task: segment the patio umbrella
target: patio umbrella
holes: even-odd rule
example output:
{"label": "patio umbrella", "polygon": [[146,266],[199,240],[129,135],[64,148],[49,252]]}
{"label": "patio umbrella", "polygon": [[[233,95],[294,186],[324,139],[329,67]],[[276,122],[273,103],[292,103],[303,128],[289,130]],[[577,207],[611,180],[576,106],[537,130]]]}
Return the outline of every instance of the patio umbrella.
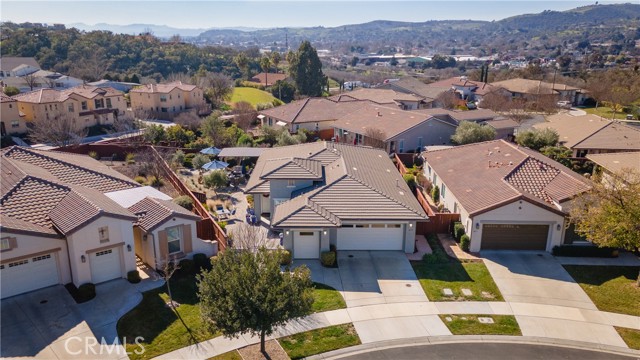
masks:
{"label": "patio umbrella", "polygon": [[227,168],[229,164],[225,162],[217,160],[215,160],[210,162],[203,165],[202,168],[206,170],[218,170]]}
{"label": "patio umbrella", "polygon": [[202,149],[200,152],[200,153],[210,155],[218,155],[221,151],[222,150],[215,147],[207,147],[209,148]]}

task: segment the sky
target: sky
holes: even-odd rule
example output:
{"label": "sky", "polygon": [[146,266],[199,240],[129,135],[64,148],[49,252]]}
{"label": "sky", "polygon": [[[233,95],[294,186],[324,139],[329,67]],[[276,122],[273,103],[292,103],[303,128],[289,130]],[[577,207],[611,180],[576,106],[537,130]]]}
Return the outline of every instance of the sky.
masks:
{"label": "sky", "polygon": [[[137,24],[165,25],[177,28],[190,28],[252,27],[259,28],[286,27],[336,26],[362,23],[375,20],[392,20],[414,22],[433,20],[498,20],[508,17],[528,13],[537,13],[547,10],[561,11],[595,3],[595,1],[546,1],[522,0],[470,1],[466,0],[430,1],[421,0],[405,1],[388,1],[372,0],[340,1],[336,0],[314,1],[300,0],[278,1],[255,0],[251,1],[170,1],[166,0],[118,1],[101,0],[83,1],[50,1],[0,0],[0,17],[1,21],[55,23],[83,23],[91,25],[105,23],[118,25]],[[622,1],[599,1],[600,4],[632,2],[636,0]]]}

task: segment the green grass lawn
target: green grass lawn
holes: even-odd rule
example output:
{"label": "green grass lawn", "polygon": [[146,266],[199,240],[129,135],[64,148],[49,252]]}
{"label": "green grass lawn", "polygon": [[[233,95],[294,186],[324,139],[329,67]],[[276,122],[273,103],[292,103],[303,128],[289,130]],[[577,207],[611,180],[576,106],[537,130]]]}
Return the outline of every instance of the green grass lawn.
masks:
{"label": "green grass lawn", "polygon": [[207,360],[243,360],[242,356],[241,356],[237,350],[233,350],[228,352],[212,357]]}
{"label": "green grass lawn", "polygon": [[[171,287],[174,300],[181,305],[176,309],[184,323],[176,315],[171,309],[164,305],[168,301],[167,288],[164,286],[144,293],[142,302],[118,321],[117,328],[118,334],[121,339],[126,338],[127,344],[127,351],[131,352],[130,359],[147,359],[199,342],[209,339],[217,335],[209,332],[201,319],[198,303],[196,282],[194,275],[182,275],[177,273],[171,280]],[[143,337],[142,345],[146,348],[144,354],[138,355],[132,352],[140,347],[135,344],[131,344],[137,336]]]}
{"label": "green grass lawn", "polygon": [[[518,336],[522,335],[520,328],[514,316],[508,315],[439,315],[442,320],[452,333],[454,335],[511,335]],[[494,324],[485,324],[478,321],[477,317],[489,317],[494,320]],[[451,321],[447,321],[447,317],[453,320]]]}
{"label": "green grass lawn", "polygon": [[320,312],[333,310],[346,308],[346,304],[342,296],[338,291],[331,287],[324,284],[318,283],[314,283],[315,288],[314,293],[314,298],[315,300],[312,307],[312,312]]}
{"label": "green grass lawn", "polygon": [[[612,109],[609,107],[603,106],[599,106],[596,110],[595,106],[594,108],[585,108],[581,109],[583,110],[589,114],[593,114],[596,115],[601,116],[607,119],[611,119],[612,115]],[[626,119],[627,112],[617,112],[615,115],[615,119]]]}
{"label": "green grass lawn", "polygon": [[625,342],[629,348],[633,349],[640,350],[640,330],[625,328],[616,327],[616,329]]}
{"label": "green grass lawn", "polygon": [[298,359],[325,352],[356,345],[361,343],[355,329],[352,324],[344,324],[342,325],[332,326],[301,333],[282,338],[278,340],[291,359]]}
{"label": "green grass lawn", "polygon": [[[503,301],[503,298],[484,263],[478,262],[473,262],[463,263],[452,260],[446,263],[433,264],[425,263],[424,261],[412,263],[413,268],[423,288],[427,297],[431,301]],[[444,287],[453,290],[454,296],[445,296],[443,292]],[[473,294],[472,296],[464,296],[460,290],[464,288],[471,290]],[[482,296],[483,291],[492,295],[488,297]]]}
{"label": "green grass lawn", "polygon": [[232,104],[242,101],[248,102],[255,108],[257,104],[262,103],[271,103],[275,98],[268,92],[253,88],[247,87],[235,87],[230,102]]}
{"label": "green grass lawn", "polygon": [[565,265],[564,267],[568,272],[580,285],[599,310],[638,316],[640,316],[640,289],[636,284],[640,267],[600,266],[583,266]]}

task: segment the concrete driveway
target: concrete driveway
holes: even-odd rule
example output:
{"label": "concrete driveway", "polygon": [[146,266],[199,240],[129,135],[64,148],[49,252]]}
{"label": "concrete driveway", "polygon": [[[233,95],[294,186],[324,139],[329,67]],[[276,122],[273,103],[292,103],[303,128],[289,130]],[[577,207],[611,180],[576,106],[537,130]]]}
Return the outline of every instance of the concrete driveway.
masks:
{"label": "concrete driveway", "polygon": [[[598,309],[582,289],[570,276],[551,254],[544,252],[510,251],[483,251],[481,254],[487,267],[500,291],[514,313],[524,336],[537,336],[589,342],[625,347],[627,347],[613,326],[588,321],[590,312]],[[558,319],[556,314],[563,314],[569,319]]]}
{"label": "concrete driveway", "polygon": [[117,343],[116,323],[119,318],[139,303],[142,298],[141,292],[161,285],[163,282],[147,280],[135,285],[128,283],[124,278],[97,285],[96,289],[97,297],[83,304],[77,304],[63,286],[59,285],[2,300],[0,304],[1,314],[0,357],[33,357],[47,359],[91,358],[102,359],[113,359],[128,358],[122,346],[106,347],[95,346],[96,339],[102,339],[109,345]]}

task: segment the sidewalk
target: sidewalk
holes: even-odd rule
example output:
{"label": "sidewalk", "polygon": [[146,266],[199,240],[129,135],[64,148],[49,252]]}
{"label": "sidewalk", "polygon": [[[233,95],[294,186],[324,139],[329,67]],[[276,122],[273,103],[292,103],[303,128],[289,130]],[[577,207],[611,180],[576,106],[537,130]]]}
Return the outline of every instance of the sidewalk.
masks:
{"label": "sidewalk", "polygon": [[598,258],[576,257],[555,257],[555,259],[563,265],[579,265],[602,266],[640,266],[640,258],[631,253],[627,252],[621,252],[618,258]]}
{"label": "sidewalk", "polygon": [[480,261],[483,259],[470,253],[465,252],[458,246],[456,242],[450,234],[441,233],[437,235],[438,239],[443,247],[445,251],[450,257],[461,260],[476,260]]}

